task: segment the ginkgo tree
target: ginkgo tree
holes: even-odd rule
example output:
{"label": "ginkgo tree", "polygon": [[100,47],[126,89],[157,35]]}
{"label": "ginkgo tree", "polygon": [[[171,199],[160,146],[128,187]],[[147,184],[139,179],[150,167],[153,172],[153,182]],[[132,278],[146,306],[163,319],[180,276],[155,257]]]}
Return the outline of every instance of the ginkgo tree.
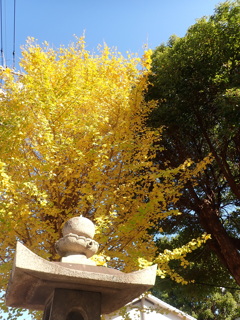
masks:
{"label": "ginkgo tree", "polygon": [[2,286],[3,290],[8,282],[16,241],[20,241],[37,254],[46,259],[54,260],[58,259],[54,246],[55,241],[61,237],[61,229],[65,221],[74,216],[82,215],[95,222],[97,229],[95,238],[100,244],[99,254],[107,259],[110,266],[126,271],[132,271],[155,263],[159,265],[158,273],[162,276],[169,275],[177,281],[185,281],[169,267],[169,260],[180,259],[183,265],[187,264],[185,258],[188,252],[199,246],[207,239],[206,235],[170,252],[158,253],[154,237],[148,231],[161,219],[181,213],[171,209],[172,205],[180,196],[186,182],[190,179],[195,180],[199,172],[205,168],[208,162],[207,158],[195,165],[189,158],[180,167],[163,170],[153,160],[161,148],[158,143],[162,130],[154,131],[147,127],[145,121],[155,104],[144,100],[151,63],[151,52],[147,50],[141,59],[131,55],[125,57],[103,45],[96,54],[91,54],[85,48],[85,38],[80,38],[72,45],[54,50],[46,43],[41,46],[30,38],[22,51],[21,72],[17,73],[7,68],[1,70],[2,85],[0,99],[0,217],[1,224],[0,243]]}

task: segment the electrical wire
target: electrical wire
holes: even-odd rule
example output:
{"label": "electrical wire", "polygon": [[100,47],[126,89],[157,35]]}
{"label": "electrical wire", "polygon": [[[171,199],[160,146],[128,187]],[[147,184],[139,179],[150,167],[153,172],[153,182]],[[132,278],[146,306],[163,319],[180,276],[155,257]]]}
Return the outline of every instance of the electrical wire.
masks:
{"label": "electrical wire", "polygon": [[16,34],[16,0],[14,0],[14,11],[13,15],[14,15],[13,32],[13,68],[15,68],[15,50]]}
{"label": "electrical wire", "polygon": [[217,285],[208,283],[196,282],[198,281],[194,282],[196,284],[206,286],[218,288],[223,288],[225,289],[238,290],[239,292],[240,288],[234,287],[223,285]]}
{"label": "electrical wire", "polygon": [[[4,48],[7,48],[7,21],[6,2],[3,1],[5,0],[0,0],[0,44],[1,48],[0,49],[0,53],[1,57],[0,58],[0,62],[2,67],[6,67],[6,63],[7,57],[4,56]],[[16,44],[16,0],[13,0],[13,42],[12,61],[12,68],[14,69],[15,68],[15,64]],[[6,53],[7,55],[7,50]]]}
{"label": "electrical wire", "polygon": [[7,36],[7,2],[4,0],[3,3],[3,23],[4,21],[3,31],[4,35],[3,36],[3,57],[4,61],[3,62],[3,66],[6,67],[7,65],[8,58],[8,54],[7,47],[8,49]]}
{"label": "electrical wire", "polygon": [[0,16],[1,22],[0,20],[1,26],[1,65],[3,66],[4,61],[3,54],[3,15],[2,0],[0,0]]}

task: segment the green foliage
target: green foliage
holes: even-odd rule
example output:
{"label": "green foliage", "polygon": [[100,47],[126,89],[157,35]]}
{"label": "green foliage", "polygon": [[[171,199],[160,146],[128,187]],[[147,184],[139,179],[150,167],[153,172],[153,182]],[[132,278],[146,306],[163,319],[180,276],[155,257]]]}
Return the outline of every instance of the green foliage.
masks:
{"label": "green foliage", "polygon": [[198,319],[199,320],[209,320],[213,319],[224,320],[233,320],[240,316],[240,309],[239,305],[240,299],[240,291],[227,291],[223,288],[215,288],[207,291],[204,286],[193,284],[189,285],[186,287],[177,284],[168,279],[159,279],[156,287],[153,291],[153,294],[157,296],[164,301]]}
{"label": "green foliage", "polygon": [[227,1],[219,5],[212,16],[200,19],[191,27],[183,38],[172,36],[167,44],[161,44],[153,53],[152,74],[150,78],[151,84],[146,98],[158,100],[158,107],[151,114],[148,123],[154,127],[164,127],[161,143],[165,150],[156,154],[156,162],[163,168],[177,166],[185,157],[197,162],[211,153],[212,161],[194,183],[187,181],[181,199],[171,207],[181,211],[182,215],[167,218],[159,223],[150,231],[157,236],[157,229],[162,228],[166,236],[158,239],[159,252],[164,248],[174,249],[188,239],[199,236],[205,230],[212,238],[206,245],[187,256],[190,265],[185,269],[179,262],[173,262],[172,268],[184,275],[187,280],[196,280],[183,288],[167,279],[159,280],[159,291],[153,292],[161,295],[161,290],[171,304],[177,301],[177,307],[183,306],[184,311],[197,315],[201,319],[234,319],[239,311],[236,306],[239,302],[238,291],[222,291],[211,286],[208,289],[198,283],[206,283],[222,287],[238,287],[235,282],[240,283],[239,273],[240,259],[239,253],[240,247],[239,233],[240,229],[239,209],[240,199],[240,175],[239,170],[240,160],[240,1]]}
{"label": "green foliage", "polygon": [[[181,274],[189,283],[185,285],[179,284],[168,278],[162,279],[158,276],[156,284],[152,291],[154,295],[181,310],[198,319],[206,320],[211,319],[225,319],[227,316],[234,320],[239,314],[240,310],[239,306],[240,298],[240,287],[238,287],[226,268],[220,264],[216,254],[210,252],[206,244],[201,247],[187,256],[189,264],[188,268],[184,268],[179,262],[175,261],[170,266]],[[162,247],[170,249],[180,245],[185,239],[185,241],[192,235],[187,227],[185,231],[179,234],[181,235],[169,238],[167,236],[159,240],[159,245],[160,251]],[[222,318],[217,318],[219,312]],[[211,314],[206,318],[206,313]],[[192,230],[193,234],[197,231]]]}

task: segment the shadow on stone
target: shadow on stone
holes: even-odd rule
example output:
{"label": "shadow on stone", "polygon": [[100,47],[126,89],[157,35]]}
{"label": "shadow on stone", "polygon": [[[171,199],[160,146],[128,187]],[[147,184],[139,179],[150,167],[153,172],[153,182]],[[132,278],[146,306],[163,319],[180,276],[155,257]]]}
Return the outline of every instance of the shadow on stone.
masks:
{"label": "shadow on stone", "polygon": [[81,313],[78,311],[71,311],[67,316],[66,320],[85,320]]}

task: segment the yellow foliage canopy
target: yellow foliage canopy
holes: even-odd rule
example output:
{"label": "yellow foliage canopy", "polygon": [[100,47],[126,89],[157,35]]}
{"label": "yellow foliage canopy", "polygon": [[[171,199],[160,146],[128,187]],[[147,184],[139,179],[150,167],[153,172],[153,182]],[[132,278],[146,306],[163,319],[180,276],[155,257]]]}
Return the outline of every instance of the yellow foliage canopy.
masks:
{"label": "yellow foliage canopy", "polygon": [[[172,253],[166,252],[158,257],[154,237],[147,231],[161,219],[180,212],[168,210],[170,204],[177,200],[186,181],[197,174],[206,165],[205,161],[195,166],[189,159],[179,167],[162,171],[152,161],[156,152],[162,150],[153,143],[160,138],[160,132],[151,131],[144,122],[155,104],[145,102],[144,98],[150,66],[150,52],[146,52],[142,60],[134,56],[124,57],[104,45],[97,54],[91,55],[85,48],[84,38],[80,38],[73,46],[53,50],[47,44],[42,48],[30,39],[23,53],[21,64],[23,71],[17,74],[8,69],[2,69],[1,74],[3,84],[0,96],[0,218],[1,224],[0,243],[0,254],[2,262],[2,274],[6,276],[4,282],[7,282],[12,256],[17,240],[21,241],[38,255],[50,259],[58,259],[54,247],[55,241],[61,237],[61,229],[64,222],[74,216],[82,215],[94,221],[97,226],[97,234],[95,238],[100,244],[100,253],[111,258],[109,265],[128,271],[135,270],[148,264],[159,263],[161,274],[172,274],[167,262],[172,259],[184,259],[186,255],[186,247]],[[189,243],[188,250],[192,249],[193,245]]]}

